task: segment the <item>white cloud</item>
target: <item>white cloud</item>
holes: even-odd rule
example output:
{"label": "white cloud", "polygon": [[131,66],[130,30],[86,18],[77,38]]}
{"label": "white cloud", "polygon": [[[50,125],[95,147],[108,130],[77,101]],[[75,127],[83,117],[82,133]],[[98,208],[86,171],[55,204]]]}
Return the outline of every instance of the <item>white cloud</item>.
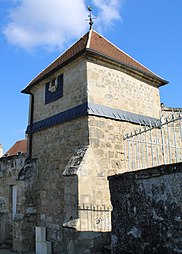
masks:
{"label": "white cloud", "polygon": [[7,26],[4,31],[4,33],[8,41],[23,48],[28,49],[33,48],[38,46],[42,46],[50,48],[62,48],[66,41],[70,40],[71,38],[78,37],[86,30],[87,26],[85,18],[88,14],[83,0],[73,0],[75,1],[67,0],[22,0],[19,6],[11,10],[10,16],[11,22]]}
{"label": "white cloud", "polygon": [[123,0],[92,0],[93,3],[98,9],[99,10],[97,20],[98,18],[96,25],[97,23],[98,28],[102,30],[102,28],[106,29],[109,25],[110,27],[114,21],[116,21],[121,20],[120,9],[121,6],[123,2]]}
{"label": "white cloud", "polygon": [[[85,4],[86,0],[17,0],[13,0],[18,4],[10,10],[10,21],[4,29],[4,35],[10,43],[18,46],[27,50],[41,46],[42,47],[50,49],[63,49],[66,43],[81,36],[88,28],[88,22],[84,22],[88,16],[88,12]],[[93,0],[94,7],[98,8],[98,19],[94,23],[102,27],[107,27],[114,21],[120,19],[119,11],[118,7],[121,0]]]}

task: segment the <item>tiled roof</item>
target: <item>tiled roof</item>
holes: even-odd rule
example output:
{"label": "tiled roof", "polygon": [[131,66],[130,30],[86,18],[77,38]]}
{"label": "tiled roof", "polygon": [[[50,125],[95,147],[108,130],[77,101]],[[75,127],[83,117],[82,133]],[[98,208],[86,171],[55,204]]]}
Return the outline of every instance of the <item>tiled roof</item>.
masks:
{"label": "tiled roof", "polygon": [[19,140],[21,141],[17,141],[3,156],[3,157],[7,157],[17,155],[20,153],[21,153],[25,154],[27,151],[27,140]]}
{"label": "tiled roof", "polygon": [[96,54],[103,55],[102,56],[118,62],[130,68],[132,68],[140,72],[142,72],[142,74],[150,76],[160,81],[162,86],[162,84],[167,84],[168,82],[164,80],[154,73],[141,64],[121,50],[114,45],[102,36],[96,32],[92,30],[90,30],[90,31],[80,38],[77,42],[61,55],[52,63],[46,68],[37,76],[32,80],[22,92],[27,93],[29,92],[29,88],[30,88],[49,75],[63,66],[73,59],[85,52],[91,52]]}
{"label": "tiled roof", "polygon": [[152,75],[157,76],[157,75],[152,72],[141,64],[128,55],[120,49],[118,48],[106,39],[99,34],[93,31],[92,34],[90,42],[90,46],[89,48],[104,55],[109,57],[122,63],[137,69],[144,72]]}

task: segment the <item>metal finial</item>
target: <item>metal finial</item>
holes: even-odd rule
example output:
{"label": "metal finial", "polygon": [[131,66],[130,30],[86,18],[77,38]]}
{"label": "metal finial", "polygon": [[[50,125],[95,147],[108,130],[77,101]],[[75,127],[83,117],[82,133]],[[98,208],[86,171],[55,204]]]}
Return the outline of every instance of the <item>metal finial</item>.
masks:
{"label": "metal finial", "polygon": [[88,15],[89,19],[90,30],[91,30],[94,22],[93,23],[92,13],[93,7],[89,6],[88,7],[88,11],[91,13]]}

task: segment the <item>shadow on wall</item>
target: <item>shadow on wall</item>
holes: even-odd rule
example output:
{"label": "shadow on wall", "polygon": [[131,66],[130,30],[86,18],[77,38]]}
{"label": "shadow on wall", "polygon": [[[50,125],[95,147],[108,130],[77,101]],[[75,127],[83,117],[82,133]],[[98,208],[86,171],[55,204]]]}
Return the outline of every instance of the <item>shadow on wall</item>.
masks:
{"label": "shadow on wall", "polygon": [[182,203],[181,204],[182,189],[181,185],[182,179],[182,163],[176,163],[178,164],[165,165],[158,167],[127,173],[109,177],[110,190],[111,194],[111,201],[113,206],[112,221],[112,233],[111,242],[113,253],[150,254],[168,254],[182,253],[182,242],[181,225]]}
{"label": "shadow on wall", "polygon": [[6,211],[6,205],[5,200],[4,198],[0,198],[0,245],[4,243],[12,238],[11,233],[11,227],[9,223],[8,214]]}
{"label": "shadow on wall", "polygon": [[[99,232],[87,231],[77,232],[74,230],[64,228],[64,238],[67,239],[68,242],[67,247],[65,251],[67,251],[64,253],[92,253],[94,254],[98,252],[99,253],[111,253],[109,252],[110,242],[110,232]],[[70,239],[70,233],[74,233],[75,239]]]}

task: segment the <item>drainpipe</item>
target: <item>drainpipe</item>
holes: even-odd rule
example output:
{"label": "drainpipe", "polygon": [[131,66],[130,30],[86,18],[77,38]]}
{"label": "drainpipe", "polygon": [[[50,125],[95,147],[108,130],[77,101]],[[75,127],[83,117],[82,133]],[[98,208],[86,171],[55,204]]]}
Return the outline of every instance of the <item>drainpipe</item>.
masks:
{"label": "drainpipe", "polygon": [[34,107],[34,96],[30,91],[29,93],[31,97],[30,113],[29,124],[29,133],[28,148],[27,159],[31,159],[32,155],[32,135],[33,137],[32,133],[33,123]]}

